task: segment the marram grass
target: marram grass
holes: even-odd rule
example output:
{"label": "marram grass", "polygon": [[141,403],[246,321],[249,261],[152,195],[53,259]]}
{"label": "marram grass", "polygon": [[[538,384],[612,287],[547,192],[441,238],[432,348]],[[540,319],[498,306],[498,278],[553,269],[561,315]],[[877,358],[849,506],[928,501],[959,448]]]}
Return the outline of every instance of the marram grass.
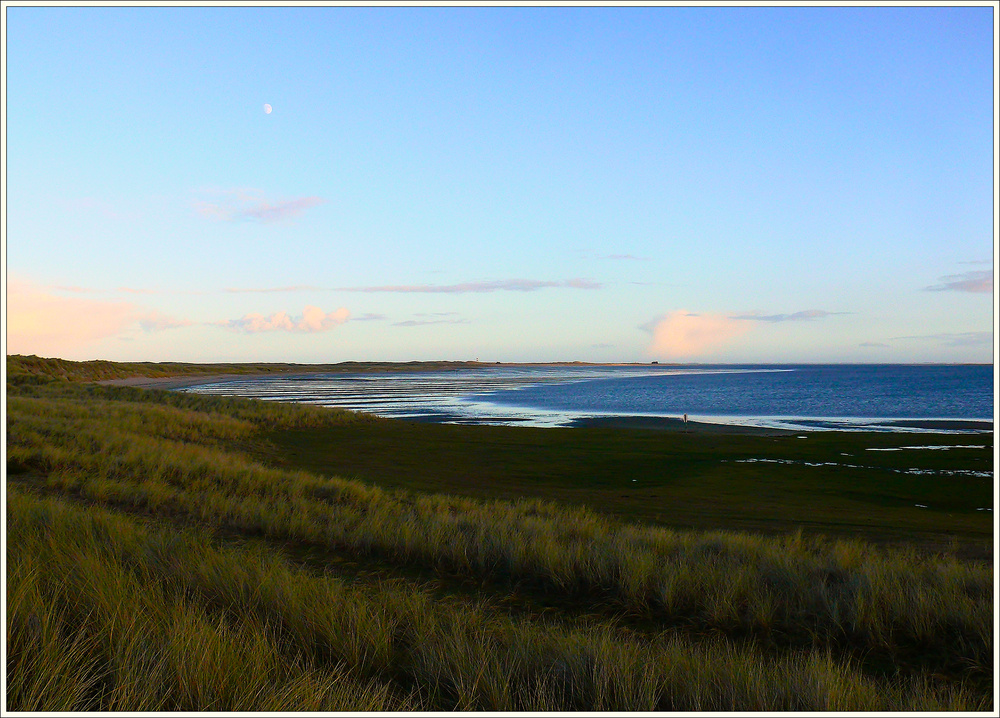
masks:
{"label": "marram grass", "polygon": [[[689,533],[616,521],[589,511],[538,500],[503,502],[389,490],[361,482],[265,466],[241,449],[265,429],[378,421],[345,412],[261,402],[38,381],[8,386],[8,708],[20,710],[394,710],[421,709],[545,710],[984,710],[992,708],[993,576],[989,565],[798,534],[771,538],[733,532]],[[312,547],[403,569],[414,567],[498,582],[479,602],[444,599],[409,581],[350,582],[290,563],[280,546]],[[502,610],[504,585],[515,585],[580,606],[595,619],[582,623]],[[642,631],[620,627],[618,617],[640,621]]]}
{"label": "marram grass", "polygon": [[928,710],[976,707],[976,697],[960,689],[913,680],[893,682],[866,677],[849,661],[838,661],[820,649],[771,656],[717,639],[697,642],[670,631],[644,638],[605,625],[581,629],[542,626],[529,619],[514,619],[481,606],[435,601],[424,591],[397,585],[351,586],[336,579],[294,568],[266,551],[217,547],[203,531],[151,529],[103,510],[73,506],[60,499],[36,499],[13,489],[8,504],[8,708],[19,710],[396,710],[426,707],[485,710]]}

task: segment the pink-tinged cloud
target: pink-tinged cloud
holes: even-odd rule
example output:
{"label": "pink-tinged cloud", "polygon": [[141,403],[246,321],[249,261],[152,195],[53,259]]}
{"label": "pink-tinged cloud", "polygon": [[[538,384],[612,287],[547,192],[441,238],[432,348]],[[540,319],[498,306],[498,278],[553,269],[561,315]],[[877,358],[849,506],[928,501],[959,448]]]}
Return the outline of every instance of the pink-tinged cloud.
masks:
{"label": "pink-tinged cloud", "polygon": [[51,294],[30,281],[9,280],[7,287],[7,352],[11,354],[33,354],[58,356],[94,341],[118,334],[136,322],[137,309],[129,303],[100,301],[78,297],[62,297]]}
{"label": "pink-tinged cloud", "polygon": [[748,330],[752,324],[719,314],[696,314],[681,309],[663,316],[642,327],[654,335],[647,351],[649,355],[667,359],[688,358],[709,354],[728,343]]}
{"label": "pink-tinged cloud", "polygon": [[209,193],[211,197],[195,200],[194,209],[201,215],[209,218],[226,221],[234,221],[247,220],[267,223],[294,218],[300,215],[307,209],[325,203],[325,199],[315,196],[311,196],[281,201],[276,201],[268,198],[259,190],[236,189]]}
{"label": "pink-tinged cloud", "polygon": [[[65,297],[50,293],[46,288],[27,280],[11,279],[7,286],[7,352],[13,354],[37,354],[60,356],[98,340],[136,330],[141,327],[144,331],[158,331],[191,325],[190,321],[174,319],[158,313],[145,310],[129,302],[103,301],[82,297]],[[80,288],[67,288],[80,294]]]}
{"label": "pink-tinged cloud", "polygon": [[257,313],[248,314],[241,318],[218,323],[222,326],[247,333],[253,333],[279,331],[286,331],[300,333],[312,333],[330,330],[342,324],[349,319],[350,315],[349,311],[342,307],[334,311],[327,313],[315,306],[306,306],[301,317],[291,317],[285,312],[277,312],[268,317]]}
{"label": "pink-tinged cloud", "polygon": [[941,276],[939,284],[925,287],[925,291],[957,291],[975,293],[992,293],[994,274],[992,269],[988,270],[972,271],[954,275]]}

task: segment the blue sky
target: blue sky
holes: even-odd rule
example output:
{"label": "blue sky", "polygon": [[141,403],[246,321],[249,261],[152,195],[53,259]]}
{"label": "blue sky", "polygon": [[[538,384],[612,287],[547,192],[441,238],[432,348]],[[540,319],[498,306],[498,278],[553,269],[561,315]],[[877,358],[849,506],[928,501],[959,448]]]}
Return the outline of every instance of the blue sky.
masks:
{"label": "blue sky", "polygon": [[75,359],[322,362],[374,360],[811,362],[992,361],[994,245],[994,7],[296,8],[6,7],[6,165],[7,351]]}

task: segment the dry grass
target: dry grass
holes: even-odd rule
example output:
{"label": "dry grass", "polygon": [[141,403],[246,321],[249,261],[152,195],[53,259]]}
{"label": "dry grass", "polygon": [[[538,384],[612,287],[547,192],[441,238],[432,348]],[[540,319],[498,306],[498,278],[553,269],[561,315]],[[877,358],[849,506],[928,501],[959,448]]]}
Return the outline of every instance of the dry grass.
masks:
{"label": "dry grass", "polygon": [[13,491],[8,506],[8,707],[20,710],[398,710],[422,707],[487,710],[927,710],[977,707],[977,698],[966,691],[914,681],[887,681],[868,678],[855,666],[816,649],[769,656],[749,645],[735,646],[720,639],[697,642],[671,632],[643,638],[609,626],[574,629],[503,616],[485,606],[435,601],[421,590],[393,584],[359,586],[296,569],[264,550],[215,546],[203,530],[173,531],[145,527],[102,510],[73,507],[58,499],[38,499]]}

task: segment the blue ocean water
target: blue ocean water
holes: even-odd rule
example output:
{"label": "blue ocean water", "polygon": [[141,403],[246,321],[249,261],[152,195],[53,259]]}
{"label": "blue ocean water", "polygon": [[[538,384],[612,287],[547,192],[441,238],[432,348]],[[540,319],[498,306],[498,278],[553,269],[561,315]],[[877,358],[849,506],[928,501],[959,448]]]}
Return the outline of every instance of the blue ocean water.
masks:
{"label": "blue ocean water", "polygon": [[741,366],[703,366],[690,373],[600,378],[569,384],[542,384],[481,395],[480,399],[501,405],[531,407],[570,412],[633,415],[679,415],[684,413],[700,416],[873,419],[993,419],[993,366],[971,365],[820,365],[770,366]]}
{"label": "blue ocean water", "polygon": [[556,426],[593,416],[644,416],[677,417],[687,413],[692,420],[790,428],[877,428],[893,430],[912,428],[895,422],[910,420],[992,421],[994,405],[993,367],[989,365],[711,365],[682,366],[652,365],[595,366],[505,365],[446,371],[367,374],[313,374],[294,376],[234,379],[185,389],[201,393],[224,394],[342,407],[392,417],[466,423],[520,424]]}

